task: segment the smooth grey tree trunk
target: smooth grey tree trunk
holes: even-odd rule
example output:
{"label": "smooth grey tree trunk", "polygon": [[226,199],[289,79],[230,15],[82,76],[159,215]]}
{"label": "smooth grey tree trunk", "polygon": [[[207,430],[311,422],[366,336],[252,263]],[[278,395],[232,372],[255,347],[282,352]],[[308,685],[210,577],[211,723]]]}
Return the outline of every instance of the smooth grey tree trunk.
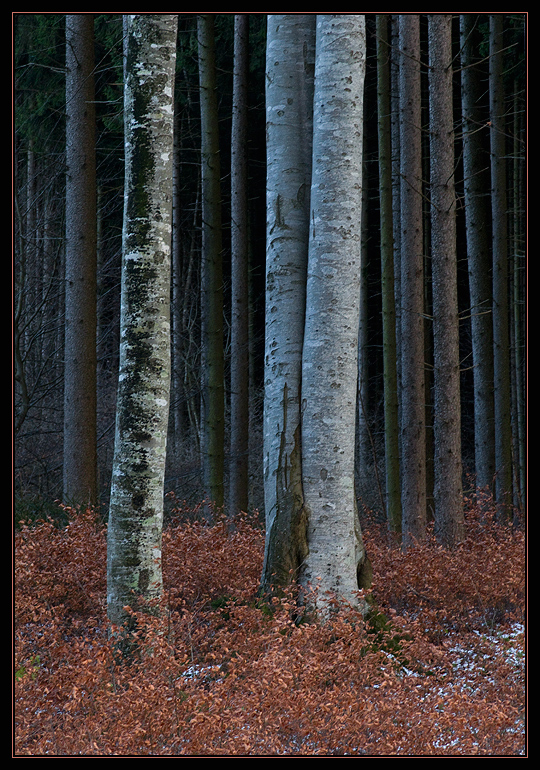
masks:
{"label": "smooth grey tree trunk", "polygon": [[474,45],[478,35],[477,27],[479,19],[477,15],[463,14],[460,19],[461,75],[461,94],[465,212],[470,302],[473,364],[474,400],[475,480],[478,490],[492,490],[495,470],[494,443],[493,361],[492,289],[490,277],[490,253],[489,230],[486,225],[491,215],[489,204],[489,159],[483,145],[482,134],[478,127],[483,124],[480,106],[482,84],[478,67],[474,67],[473,53],[478,47]]}
{"label": "smooth grey tree trunk", "polygon": [[463,539],[464,529],[462,483],[459,318],[457,288],[456,201],[454,183],[455,170],[453,117],[452,18],[451,14],[429,14],[428,19],[429,72],[430,184],[431,220],[431,247],[434,360],[434,503],[435,533],[439,542],[448,547],[454,547]]}
{"label": "smooth grey tree trunk", "polygon": [[418,14],[399,14],[399,29],[400,62],[399,71],[400,111],[400,130],[401,272],[401,465],[403,542],[406,546],[424,538],[426,522],[426,452],[425,429],[424,320],[423,216],[422,205],[421,104],[420,81],[420,27]]}
{"label": "smooth grey tree trunk", "polygon": [[249,302],[248,279],[248,219],[247,215],[248,199],[247,150],[248,64],[249,16],[245,14],[236,14],[235,19],[232,128],[231,135],[231,325],[230,398],[230,455],[229,474],[230,478],[229,509],[232,515],[248,509],[249,411]]}
{"label": "smooth grey tree trunk", "polygon": [[273,584],[286,584],[297,578],[298,570],[306,552],[306,535],[301,476],[300,415],[301,362],[304,330],[306,278],[308,250],[311,171],[312,115],[315,39],[315,15],[268,15],[266,67],[267,188],[266,298],[264,385],[264,438],[263,455],[266,539],[262,581],[262,590],[269,590]]}
{"label": "smooth grey tree trunk", "polygon": [[125,178],[120,331],[120,360],[115,442],[108,527],[107,600],[109,622],[116,626],[129,625],[125,607],[139,608],[141,601],[160,600],[162,592],[161,545],[170,382],[170,264],[172,217],[173,104],[177,22],[177,15],[144,14],[130,16],[124,94],[125,128]]}
{"label": "smooth grey tree trunk", "polygon": [[197,17],[201,126],[202,237],[202,263],[201,267],[202,301],[201,311],[202,325],[202,421],[201,440],[204,492],[207,502],[220,508],[224,503],[224,447],[225,425],[223,310],[222,220],[221,205],[219,135],[216,83],[214,14],[204,14]]}
{"label": "smooth grey tree trunk", "polygon": [[358,375],[358,332],[360,299],[363,112],[363,95],[365,68],[365,17],[357,14],[317,15],[310,230],[301,393],[302,427],[301,440],[304,505],[307,516],[308,550],[302,569],[300,583],[306,590],[317,589],[316,605],[324,613],[330,595],[356,606],[361,606],[358,592],[367,559],[361,535],[355,496],[355,429]]}
{"label": "smooth grey tree trunk", "polygon": [[97,322],[96,296],[97,248],[94,76],[94,40],[93,15],[89,14],[66,15],[66,217],[64,399],[63,502],[70,504],[95,504],[98,500],[97,477],[97,442],[96,435],[97,379],[96,344]]}

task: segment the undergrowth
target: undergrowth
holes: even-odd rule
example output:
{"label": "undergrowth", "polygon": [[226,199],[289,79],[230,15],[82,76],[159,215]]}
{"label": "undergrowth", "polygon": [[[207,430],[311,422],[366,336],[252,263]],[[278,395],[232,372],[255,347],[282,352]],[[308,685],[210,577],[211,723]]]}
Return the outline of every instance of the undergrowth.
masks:
{"label": "undergrowth", "polygon": [[14,756],[522,756],[526,755],[524,654],[525,550],[523,530],[500,525],[467,500],[467,537],[454,552],[440,548],[431,538],[405,552],[389,544],[386,532],[367,516],[364,535],[374,570],[370,615],[364,620],[355,610],[342,607],[325,623],[308,622],[300,613],[293,589],[267,603],[257,595],[265,540],[261,524],[254,515],[208,522],[182,513],[170,519],[163,538],[164,604],[162,614],[138,616],[138,657],[128,665],[116,661],[109,639],[106,617],[106,531],[101,519],[91,511],[68,511],[69,523],[63,527],[49,520],[20,525],[15,534],[14,723]]}

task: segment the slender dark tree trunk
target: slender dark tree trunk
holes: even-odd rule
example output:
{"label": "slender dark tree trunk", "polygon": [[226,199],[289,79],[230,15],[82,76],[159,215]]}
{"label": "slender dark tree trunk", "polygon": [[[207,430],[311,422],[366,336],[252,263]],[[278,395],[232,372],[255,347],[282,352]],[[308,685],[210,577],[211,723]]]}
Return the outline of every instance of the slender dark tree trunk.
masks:
{"label": "slender dark tree trunk", "polygon": [[181,207],[180,196],[181,174],[180,158],[181,154],[181,123],[177,100],[175,99],[173,173],[172,224],[171,267],[171,386],[170,429],[173,435],[174,461],[178,463],[178,453],[185,438],[185,398],[183,384],[184,333],[183,324],[183,280],[184,245],[181,239]]}
{"label": "slender dark tree trunk", "polygon": [[511,515],[512,497],[512,447],[511,414],[510,348],[508,286],[508,233],[507,210],[506,133],[503,64],[503,17],[494,13],[490,18],[490,64],[489,77],[490,111],[491,174],[492,232],[493,256],[493,315],[494,371],[495,443],[495,468],[496,472],[495,495],[502,519],[506,519]]}
{"label": "slender dark tree trunk", "polygon": [[383,343],[385,433],[386,497],[387,515],[390,531],[399,536],[401,532],[401,506],[399,460],[399,430],[397,376],[396,322],[394,283],[392,197],[390,75],[390,51],[388,43],[388,19],[386,15],[378,14],[376,22],[377,27],[378,105],[379,168],[380,223]]}
{"label": "slender dark tree trunk", "polygon": [[245,14],[235,15],[235,32],[231,158],[231,323],[230,450],[230,486],[229,509],[232,514],[247,510],[248,504],[249,399],[249,305],[248,280],[248,225],[247,210],[248,204],[247,143],[248,48],[249,16]]}
{"label": "slender dark tree trunk", "polygon": [[478,16],[463,14],[460,18],[461,68],[461,89],[465,214],[471,319],[474,390],[475,475],[477,489],[492,490],[495,469],[494,448],[493,359],[493,339],[492,300],[489,237],[490,228],[486,226],[491,216],[489,205],[489,161],[483,142],[483,132],[479,131],[482,121],[480,105],[482,85],[478,66],[474,66],[473,55],[476,47]]}
{"label": "slender dark tree trunk", "polygon": [[207,501],[219,508],[224,505],[224,446],[225,424],[223,306],[222,223],[221,205],[219,132],[216,82],[214,14],[198,15],[198,40],[201,130],[202,228],[202,268],[201,272],[202,294],[202,432],[201,436],[204,490]]}
{"label": "slender dark tree trunk", "polygon": [[401,186],[400,163],[400,120],[399,97],[399,66],[400,62],[399,43],[399,14],[391,14],[390,19],[390,74],[391,138],[392,199],[393,237],[394,287],[396,326],[396,357],[398,404],[398,433],[399,455],[401,459],[401,437],[400,433],[401,419],[401,267],[401,207],[400,190]]}
{"label": "slender dark tree trunk", "polygon": [[94,37],[92,13],[66,16],[66,255],[65,278],[65,336],[63,500],[67,503],[93,504],[97,502],[97,492],[96,347],[97,320],[96,303],[97,241],[95,155]]}
{"label": "slender dark tree trunk", "polygon": [[514,85],[513,163],[512,186],[513,193],[512,240],[512,281],[513,329],[512,340],[514,353],[513,358],[513,401],[514,405],[512,422],[514,430],[515,482],[514,500],[516,507],[524,511],[526,507],[527,497],[526,473],[527,468],[526,393],[525,364],[526,360],[526,269],[525,248],[526,236],[523,224],[524,176],[524,120],[521,108],[523,96],[520,92],[520,84],[516,81]]}
{"label": "slender dark tree trunk", "polygon": [[451,33],[452,17],[448,14],[433,14],[428,17],[429,67],[430,183],[431,218],[431,247],[434,359],[434,512],[436,537],[444,546],[453,547],[462,540],[464,529],[462,487],[460,375],[459,344],[459,321],[457,288],[456,207],[454,183],[454,160],[452,40]]}
{"label": "slender dark tree trunk", "polygon": [[417,14],[399,16],[400,76],[400,162],[401,184],[400,189],[401,211],[401,384],[402,404],[401,417],[402,521],[404,546],[424,538],[426,521],[426,465],[424,345],[424,293],[422,179],[420,66],[420,41],[419,18]]}

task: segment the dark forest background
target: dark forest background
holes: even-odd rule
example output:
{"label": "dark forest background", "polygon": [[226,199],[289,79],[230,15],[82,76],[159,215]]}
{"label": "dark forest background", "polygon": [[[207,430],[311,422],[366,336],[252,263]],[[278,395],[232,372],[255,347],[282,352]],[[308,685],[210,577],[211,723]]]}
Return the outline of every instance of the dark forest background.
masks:
{"label": "dark forest background", "polygon": [[[63,275],[65,159],[65,14],[15,13],[14,18],[14,330],[16,369],[14,404],[15,422],[15,496],[19,518],[52,510],[62,497]],[[199,447],[200,386],[200,123],[195,14],[180,14],[176,85],[179,224],[174,239],[175,284],[171,294],[177,331],[172,343],[176,386],[171,395],[171,426],[165,489],[177,499],[198,502],[201,486]],[[98,442],[100,502],[106,510],[112,461],[117,375],[123,190],[122,17],[116,13],[95,15],[98,206]],[[365,505],[382,513],[380,484],[384,484],[384,432],[375,27],[375,15],[368,15],[365,103],[365,218],[363,268],[367,325],[362,358],[367,368],[366,424],[359,426],[358,494]],[[250,15],[249,176],[251,336],[250,379],[250,506],[263,512],[262,475],[262,394],[264,338],[265,190],[265,13]],[[519,457],[518,412],[523,395],[525,350],[526,286],[525,232],[526,146],[526,31],[524,14],[504,14],[509,218],[511,229],[509,298],[512,349],[514,457]],[[468,479],[474,472],[474,430],[471,331],[460,143],[459,19],[456,15],[455,53],[456,173],[461,360],[462,438],[463,462]],[[227,354],[230,287],[229,193],[233,52],[233,14],[216,14],[216,29],[224,233],[225,345]],[[488,15],[477,17],[477,56],[486,86],[481,100],[486,122],[478,127],[484,138],[486,159],[489,153],[488,72]],[[515,505],[523,506],[523,461],[516,463]],[[428,124],[427,70],[424,66],[423,113]],[[427,257],[426,304],[429,308],[429,261]]]}

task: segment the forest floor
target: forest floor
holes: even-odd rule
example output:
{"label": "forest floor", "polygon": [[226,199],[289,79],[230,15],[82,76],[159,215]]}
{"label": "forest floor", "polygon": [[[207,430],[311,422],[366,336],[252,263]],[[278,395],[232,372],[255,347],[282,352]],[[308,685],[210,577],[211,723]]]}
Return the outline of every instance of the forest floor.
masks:
{"label": "forest floor", "polygon": [[314,623],[301,616],[293,591],[270,602],[257,598],[265,535],[256,515],[205,522],[193,511],[178,507],[165,528],[163,546],[165,606],[159,616],[138,615],[138,651],[129,664],[117,660],[108,637],[106,617],[106,528],[94,512],[69,512],[69,524],[57,527],[52,520],[17,525],[15,534],[14,613],[14,756],[257,756],[268,757],[305,756],[527,756],[526,704],[526,540],[522,526],[502,526],[473,500],[465,500],[467,536],[454,552],[441,548],[431,539],[404,552],[390,543],[385,528],[366,510],[362,515],[365,541],[374,569],[371,613],[365,621],[355,609],[340,607],[327,623]]}

